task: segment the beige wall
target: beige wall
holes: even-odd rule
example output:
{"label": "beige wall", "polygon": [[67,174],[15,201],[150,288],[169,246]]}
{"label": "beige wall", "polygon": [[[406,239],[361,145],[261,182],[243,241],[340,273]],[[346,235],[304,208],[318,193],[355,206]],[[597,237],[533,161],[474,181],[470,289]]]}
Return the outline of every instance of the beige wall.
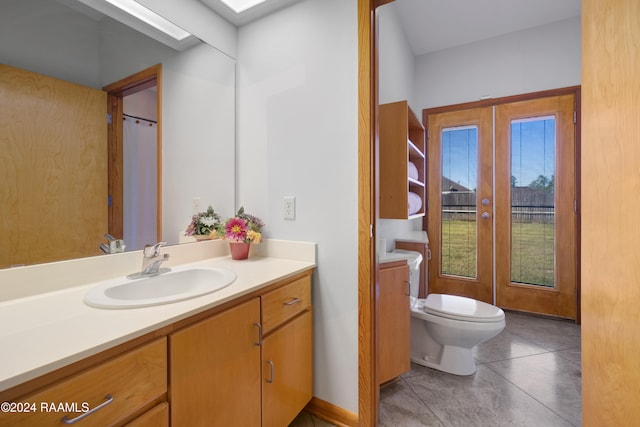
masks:
{"label": "beige wall", "polygon": [[588,426],[626,426],[638,424],[638,397],[640,393],[640,318],[638,305],[640,301],[640,235],[638,226],[640,201],[640,102],[640,3],[636,0],[582,0],[583,54],[582,87],[582,289],[583,425]]}

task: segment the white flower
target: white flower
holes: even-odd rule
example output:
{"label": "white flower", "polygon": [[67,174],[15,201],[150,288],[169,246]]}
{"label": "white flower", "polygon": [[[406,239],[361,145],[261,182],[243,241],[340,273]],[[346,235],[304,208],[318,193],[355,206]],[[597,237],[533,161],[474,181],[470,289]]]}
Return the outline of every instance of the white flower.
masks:
{"label": "white flower", "polygon": [[202,217],[204,218],[200,218],[200,222],[204,225],[208,227],[210,227],[216,224],[216,218],[212,217]]}

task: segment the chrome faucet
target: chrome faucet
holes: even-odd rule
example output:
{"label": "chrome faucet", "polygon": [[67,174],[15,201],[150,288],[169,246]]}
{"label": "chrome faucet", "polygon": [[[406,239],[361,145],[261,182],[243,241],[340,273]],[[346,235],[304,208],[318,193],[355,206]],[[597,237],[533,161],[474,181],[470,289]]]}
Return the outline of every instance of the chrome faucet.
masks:
{"label": "chrome faucet", "polygon": [[164,273],[169,272],[171,268],[160,268],[160,265],[165,261],[169,259],[169,254],[166,253],[161,255],[159,250],[162,246],[166,245],[166,241],[162,241],[153,245],[147,244],[143,249],[143,258],[141,271],[126,276],[131,279],[154,276]]}
{"label": "chrome faucet", "polygon": [[118,239],[107,233],[103,235],[108,240],[108,244],[102,243],[98,247],[106,254],[108,254],[124,252],[126,246],[123,239]]}

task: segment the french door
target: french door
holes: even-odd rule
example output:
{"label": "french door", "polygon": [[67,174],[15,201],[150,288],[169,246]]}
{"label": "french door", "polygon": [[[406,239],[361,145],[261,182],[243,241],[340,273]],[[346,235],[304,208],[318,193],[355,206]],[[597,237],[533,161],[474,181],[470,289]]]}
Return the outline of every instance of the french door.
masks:
{"label": "french door", "polygon": [[428,115],[428,147],[429,191],[428,230],[431,250],[429,292],[463,295],[507,308],[570,318],[576,318],[576,207],[575,129],[574,118],[575,94],[569,94]]}

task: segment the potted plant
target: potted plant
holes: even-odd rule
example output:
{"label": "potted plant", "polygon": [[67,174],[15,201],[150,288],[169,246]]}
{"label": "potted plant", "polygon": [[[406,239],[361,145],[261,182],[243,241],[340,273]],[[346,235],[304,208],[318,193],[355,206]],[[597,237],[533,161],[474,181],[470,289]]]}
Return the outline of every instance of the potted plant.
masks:
{"label": "potted plant", "polygon": [[203,212],[200,212],[192,216],[192,219],[185,232],[185,236],[192,236],[198,240],[208,240],[218,238],[218,229],[221,225],[221,220],[220,215],[215,212],[212,206],[208,206],[207,210]]}
{"label": "potted plant", "polygon": [[218,236],[229,241],[232,259],[240,260],[248,258],[249,250],[251,244],[259,244],[262,239],[262,228],[265,226],[261,219],[253,215],[245,213],[244,208],[240,207],[235,216],[227,219],[223,224],[218,227]]}

